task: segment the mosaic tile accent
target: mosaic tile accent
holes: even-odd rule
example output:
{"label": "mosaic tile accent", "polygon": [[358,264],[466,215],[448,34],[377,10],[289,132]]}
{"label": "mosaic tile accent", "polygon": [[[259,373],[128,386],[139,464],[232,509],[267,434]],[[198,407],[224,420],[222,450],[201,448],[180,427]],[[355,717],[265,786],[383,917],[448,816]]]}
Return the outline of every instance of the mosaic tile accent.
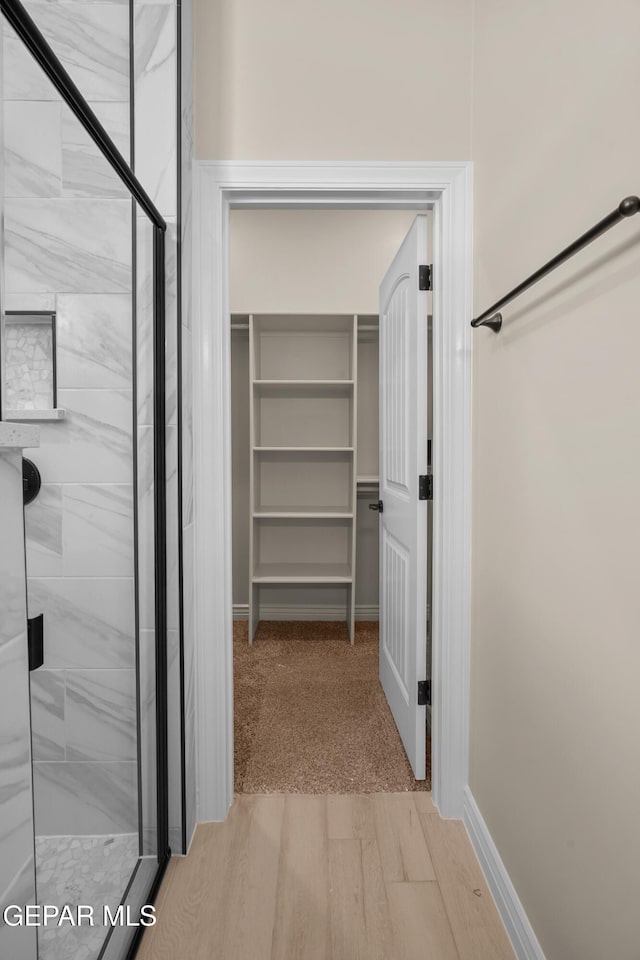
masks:
{"label": "mosaic tile accent", "polygon": [[36,410],[52,409],[54,405],[53,386],[54,359],[52,322],[31,321],[19,322],[7,319],[5,323],[5,339],[6,359],[5,368],[7,409]]}
{"label": "mosaic tile accent", "polygon": [[120,902],[138,858],[138,834],[117,835],[36,837],[36,854],[38,902],[42,904],[54,904],[60,908],[67,905],[73,910],[80,904],[94,907],[95,926],[72,927],[68,924],[38,929],[39,960],[96,960],[106,936],[107,928],[102,925],[104,905],[108,905],[113,914]]}

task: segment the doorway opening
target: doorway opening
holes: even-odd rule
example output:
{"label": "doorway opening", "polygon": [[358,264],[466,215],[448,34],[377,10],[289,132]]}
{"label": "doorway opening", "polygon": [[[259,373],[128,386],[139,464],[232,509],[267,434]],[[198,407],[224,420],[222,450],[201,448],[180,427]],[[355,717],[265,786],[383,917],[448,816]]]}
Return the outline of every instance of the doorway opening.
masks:
{"label": "doorway opening", "polygon": [[407,209],[433,210],[433,311],[437,319],[433,332],[433,489],[433,510],[432,799],[444,817],[462,817],[468,766],[468,660],[470,528],[471,240],[471,163],[431,163],[355,162],[201,162],[196,165],[196,275],[194,327],[194,497],[197,509],[192,558],[196,598],[195,606],[198,820],[224,820],[233,798],[233,713],[232,494],[231,349],[229,277],[229,214],[235,208]]}
{"label": "doorway opening", "polygon": [[[234,786],[236,792],[370,793],[430,789],[430,708],[425,690],[430,688],[431,502],[419,503],[418,473],[427,474],[431,435],[431,297],[414,261],[431,265],[430,214],[415,210],[358,210],[244,209],[231,211],[229,250],[231,338],[234,666]],[[411,240],[410,260],[391,270],[402,244]],[[384,276],[390,303],[380,320],[379,289]],[[406,273],[414,273],[415,290],[406,288]],[[413,313],[401,315],[413,299]]]}

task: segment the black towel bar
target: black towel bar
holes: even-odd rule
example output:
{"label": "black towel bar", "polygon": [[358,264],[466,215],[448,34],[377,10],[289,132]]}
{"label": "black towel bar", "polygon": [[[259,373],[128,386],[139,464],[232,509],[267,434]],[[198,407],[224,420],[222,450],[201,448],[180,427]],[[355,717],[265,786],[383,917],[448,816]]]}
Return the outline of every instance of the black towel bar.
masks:
{"label": "black towel bar", "polygon": [[622,200],[618,207],[544,265],[495,303],[483,313],[471,322],[471,327],[487,326],[496,334],[500,331],[502,324],[501,308],[526,290],[580,250],[619,222],[634,215],[640,211],[640,196],[629,196]]}

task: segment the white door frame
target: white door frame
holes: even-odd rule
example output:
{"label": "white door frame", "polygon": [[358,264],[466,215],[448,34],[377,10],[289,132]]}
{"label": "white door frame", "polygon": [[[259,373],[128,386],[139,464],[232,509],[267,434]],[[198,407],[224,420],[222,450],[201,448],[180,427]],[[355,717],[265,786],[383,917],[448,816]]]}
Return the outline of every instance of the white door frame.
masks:
{"label": "white door frame", "polygon": [[233,798],[233,658],[232,654],[231,397],[229,298],[229,212],[231,207],[312,207],[433,209],[433,414],[433,447],[432,772],[433,799],[444,817],[461,818],[468,775],[468,733],[470,550],[472,239],[472,163],[340,162],[199,162],[195,163],[194,230],[194,531],[197,820],[223,821]]}

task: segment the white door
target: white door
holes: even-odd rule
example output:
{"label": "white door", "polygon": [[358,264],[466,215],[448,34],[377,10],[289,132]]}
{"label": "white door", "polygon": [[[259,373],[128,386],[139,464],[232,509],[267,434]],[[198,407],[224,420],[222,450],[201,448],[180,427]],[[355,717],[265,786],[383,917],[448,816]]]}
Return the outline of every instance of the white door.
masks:
{"label": "white door", "polygon": [[419,500],[419,475],[427,475],[428,329],[427,293],[419,288],[419,265],[427,263],[427,218],[421,214],[415,220],[380,286],[380,453],[379,474],[382,509],[380,516],[380,679],[416,779],[425,779],[426,707],[418,705],[418,682],[426,680],[427,634],[428,527],[427,500]]}

